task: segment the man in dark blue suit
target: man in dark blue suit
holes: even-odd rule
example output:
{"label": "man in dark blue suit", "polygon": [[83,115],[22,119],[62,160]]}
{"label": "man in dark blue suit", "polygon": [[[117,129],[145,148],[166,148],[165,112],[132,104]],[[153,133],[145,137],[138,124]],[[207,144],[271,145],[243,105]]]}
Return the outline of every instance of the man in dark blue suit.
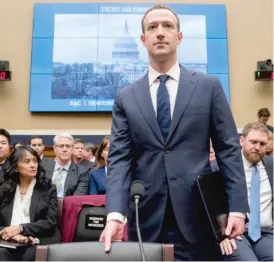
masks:
{"label": "man in dark blue suit", "polygon": [[266,148],[268,140],[269,132],[267,128],[262,122],[248,123],[244,128],[240,138],[242,149],[242,154],[248,192],[248,197],[250,208],[250,213],[248,213],[249,222],[246,227],[244,235],[235,240],[233,239],[223,241],[220,245],[226,260],[235,261],[273,261],[273,157],[265,155]]}
{"label": "man in dark blue suit", "polygon": [[199,73],[191,73],[177,63],[177,46],[181,43],[182,37],[179,26],[178,16],[170,9],[161,5],[157,5],[147,11],[142,20],[143,33],[141,39],[148,52],[150,64],[148,73],[142,78],[126,88],[119,90],[114,104],[110,148],[108,160],[107,191],[107,208],[108,214],[106,227],[101,236],[100,240],[105,242],[105,250],[110,251],[111,241],[122,240],[123,223],[128,217],[128,232],[130,240],[137,240],[134,205],[130,203],[129,191],[131,182],[136,179],[144,181],[146,195],[140,205],[140,225],[143,241],[171,243],[175,244],[175,258],[181,260],[207,260],[207,244],[211,241],[205,238],[200,224],[197,210],[194,180],[198,175],[211,171],[209,160],[209,142],[211,137],[220,169],[223,172],[229,199],[229,216],[226,234],[232,237],[242,234],[244,230],[245,213],[248,209],[246,186],[238,136],[233,117],[219,80],[214,77]]}

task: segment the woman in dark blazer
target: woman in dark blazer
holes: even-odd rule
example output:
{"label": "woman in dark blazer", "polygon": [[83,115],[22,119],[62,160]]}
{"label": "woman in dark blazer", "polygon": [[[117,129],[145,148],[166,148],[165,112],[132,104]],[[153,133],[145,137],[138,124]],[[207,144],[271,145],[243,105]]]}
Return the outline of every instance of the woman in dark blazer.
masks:
{"label": "woman in dark blazer", "polygon": [[[40,164],[40,159],[37,153],[29,146],[20,146],[15,149],[7,160],[8,164],[3,171],[3,176],[0,182],[0,236],[3,240],[10,241],[14,241],[20,243],[28,243],[32,244],[37,241],[41,244],[48,244],[60,242],[60,234],[57,227],[57,210],[58,206],[56,187],[52,183],[50,179],[46,177],[43,167]],[[21,247],[16,249],[0,248],[0,261],[26,260],[31,261],[35,259],[36,245],[30,245],[26,247]]]}
{"label": "woman in dark blazer", "polygon": [[90,172],[89,179],[89,195],[104,195],[106,192],[105,183],[105,179],[107,171],[107,160],[110,142],[109,144],[109,136],[105,136],[102,140],[102,141],[96,153],[96,167]]}

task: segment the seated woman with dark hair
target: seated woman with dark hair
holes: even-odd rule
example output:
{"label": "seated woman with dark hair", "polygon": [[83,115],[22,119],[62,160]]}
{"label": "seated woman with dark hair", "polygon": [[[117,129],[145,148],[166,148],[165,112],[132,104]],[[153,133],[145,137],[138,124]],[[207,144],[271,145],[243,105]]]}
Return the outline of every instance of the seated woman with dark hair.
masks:
{"label": "seated woman with dark hair", "polygon": [[90,172],[89,181],[89,195],[102,195],[106,193],[105,183],[105,179],[107,171],[107,160],[110,142],[109,141],[109,136],[105,136],[102,140],[102,141],[96,153],[96,167]]}
{"label": "seated woman with dark hair", "polygon": [[45,172],[43,168],[40,164],[40,159],[37,153],[30,146],[20,146],[15,149],[7,160],[8,164],[3,171],[3,177],[0,183],[0,236],[3,240],[10,241],[14,241],[20,243],[29,243],[30,245],[25,247],[21,247],[16,249],[0,248],[0,261],[26,260],[30,261],[35,259],[36,246],[32,244],[37,238],[41,244],[60,243],[60,234],[57,227],[57,194],[55,185],[45,176]]}

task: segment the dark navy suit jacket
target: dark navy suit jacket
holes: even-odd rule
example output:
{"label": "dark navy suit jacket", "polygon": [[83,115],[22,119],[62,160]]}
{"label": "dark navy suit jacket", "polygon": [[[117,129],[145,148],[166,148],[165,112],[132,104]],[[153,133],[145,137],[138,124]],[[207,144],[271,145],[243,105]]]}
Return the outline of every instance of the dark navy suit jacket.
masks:
{"label": "dark navy suit jacket", "polygon": [[180,231],[188,242],[195,243],[203,241],[203,235],[197,210],[196,200],[195,179],[198,175],[211,172],[209,160],[209,149],[211,136],[219,167],[224,176],[229,200],[229,211],[246,213],[248,208],[246,183],[237,131],[229,105],[220,82],[216,77],[200,73],[192,73],[181,66],[180,78],[174,111],[168,137],[164,142],[152,103],[149,87],[148,74],[136,82],[125,88],[119,89],[114,103],[110,144],[110,150],[108,158],[107,192],[107,200],[106,204],[108,213],[113,212],[119,212],[128,217],[128,231],[130,240],[136,240],[135,217],[134,204],[130,202],[129,190],[131,182],[136,179],[143,181],[145,186],[145,198],[140,202],[139,217],[143,241],[157,241],[160,234],[169,192],[175,215]]}
{"label": "dark navy suit jacket", "polygon": [[89,190],[88,194],[91,195],[103,195],[106,193],[105,182],[105,167],[103,167],[98,169],[94,169],[90,172],[89,181]]}
{"label": "dark navy suit jacket", "polygon": [[272,191],[272,199],[273,197],[273,156],[268,156],[266,155],[264,156],[262,161],[265,167],[266,171],[267,174],[269,179]]}

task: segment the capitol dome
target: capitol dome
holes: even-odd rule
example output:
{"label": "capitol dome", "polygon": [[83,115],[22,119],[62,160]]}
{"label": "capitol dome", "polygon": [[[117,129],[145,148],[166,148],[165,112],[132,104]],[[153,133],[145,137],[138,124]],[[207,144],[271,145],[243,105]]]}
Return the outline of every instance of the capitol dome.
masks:
{"label": "capitol dome", "polygon": [[124,32],[124,36],[120,38],[116,39],[112,53],[112,59],[115,61],[134,61],[139,60],[139,52],[138,47],[134,39],[129,32],[128,24],[126,19],[125,23]]}

